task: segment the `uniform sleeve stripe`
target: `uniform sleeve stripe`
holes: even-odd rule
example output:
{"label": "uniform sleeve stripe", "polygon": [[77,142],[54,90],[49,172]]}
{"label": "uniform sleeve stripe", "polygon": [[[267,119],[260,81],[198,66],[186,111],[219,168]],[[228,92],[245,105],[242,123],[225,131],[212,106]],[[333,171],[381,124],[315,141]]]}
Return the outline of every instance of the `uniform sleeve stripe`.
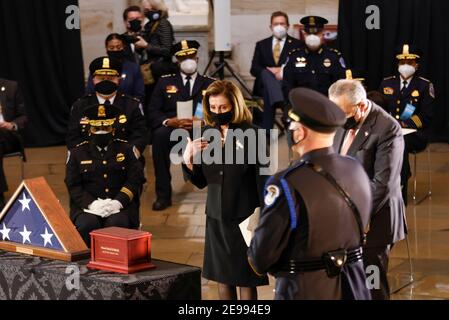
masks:
{"label": "uniform sleeve stripe", "polygon": [[419,117],[415,115],[415,117],[414,115],[411,119],[415,124],[417,127],[418,128],[422,128],[423,126],[423,125]]}
{"label": "uniform sleeve stripe", "polygon": [[119,191],[125,194],[129,197],[130,201],[132,201],[134,196],[134,195],[128,188],[124,187]]}
{"label": "uniform sleeve stripe", "polygon": [[290,189],[287,182],[283,177],[280,182],[284,190],[285,195],[289,209],[291,221],[290,224],[291,231],[292,230],[296,229],[297,225],[297,221],[296,212],[293,200],[291,194]]}

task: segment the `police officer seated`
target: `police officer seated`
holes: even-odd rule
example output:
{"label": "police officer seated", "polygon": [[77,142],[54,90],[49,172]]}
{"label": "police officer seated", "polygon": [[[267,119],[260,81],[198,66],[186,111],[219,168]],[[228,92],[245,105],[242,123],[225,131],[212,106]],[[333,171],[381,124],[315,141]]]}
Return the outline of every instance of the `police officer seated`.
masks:
{"label": "police officer seated", "polygon": [[116,137],[128,141],[131,145],[136,146],[142,155],[147,144],[147,128],[143,108],[140,102],[137,98],[131,97],[119,91],[119,86],[121,82],[122,67],[123,66],[121,61],[111,57],[100,57],[93,60],[89,67],[95,91],[95,93],[85,95],[73,104],[69,120],[68,131],[66,139],[67,146],[69,150],[86,140],[88,136],[88,123],[83,114],[86,109],[91,106],[97,104],[103,104],[106,106],[113,104],[120,109],[120,114],[116,126]]}
{"label": "police officer seated", "polygon": [[327,95],[329,87],[336,81],[345,77],[345,71],[346,67],[345,62],[341,54],[338,50],[330,48],[323,44],[324,32],[324,27],[328,22],[326,19],[318,16],[309,16],[304,18],[300,21],[304,26],[305,47],[292,50],[289,55],[288,62],[284,69],[283,89],[285,98],[288,101],[288,95],[291,89],[298,87],[306,87]]}
{"label": "police officer seated", "polygon": [[431,129],[430,127],[434,111],[433,108],[435,97],[434,86],[429,80],[419,76],[417,72],[419,69],[420,52],[413,45],[406,44],[399,46],[396,58],[398,62],[398,74],[384,79],[381,84],[380,90],[386,98],[387,111],[401,124],[402,128],[414,130],[412,133],[404,132],[405,147],[401,179],[403,199],[405,204],[407,204],[407,190],[408,180],[411,174],[408,154],[423,151],[426,147],[428,143]]}
{"label": "police officer seated", "polygon": [[265,205],[248,252],[248,259],[255,272],[261,275],[268,272],[274,275],[276,279],[275,299],[335,300],[342,299],[370,299],[370,293],[366,285],[366,279],[362,258],[362,247],[371,213],[371,197],[370,182],[362,166],[355,159],[338,155],[332,147],[336,130],[346,122],[346,116],[337,106],[324,96],[312,90],[304,88],[298,88],[291,91],[290,100],[293,108],[290,114],[293,145],[292,150],[300,155],[301,159],[289,168],[270,178],[265,187]]}
{"label": "police officer seated", "polygon": [[[170,136],[174,129],[179,129],[192,130],[194,118],[202,118],[202,104],[203,94],[209,86],[215,80],[210,78],[201,76],[198,72],[198,60],[197,53],[200,45],[197,41],[183,40],[173,46],[172,51],[180,67],[180,73],[163,76],[158,82],[153,93],[148,109],[148,118],[153,137],[152,154],[155,173],[155,185],[157,199],[153,204],[153,210],[157,211],[161,211],[171,206],[172,202],[171,174],[170,173],[170,154],[171,148],[178,142],[174,141],[170,141]],[[177,116],[177,102],[185,102],[192,101],[192,114],[187,118],[182,119]]]}
{"label": "police officer seated", "polygon": [[90,238],[89,233],[94,230],[111,226],[127,228],[137,228],[139,224],[139,194],[145,180],[139,151],[125,141],[115,138],[116,131],[114,126],[117,122],[120,110],[113,105],[106,106],[102,105],[95,105],[85,110],[83,116],[87,119],[89,128],[89,139],[69,151],[66,169],[66,177],[65,181],[70,197],[70,217],[86,244],[90,247]]}

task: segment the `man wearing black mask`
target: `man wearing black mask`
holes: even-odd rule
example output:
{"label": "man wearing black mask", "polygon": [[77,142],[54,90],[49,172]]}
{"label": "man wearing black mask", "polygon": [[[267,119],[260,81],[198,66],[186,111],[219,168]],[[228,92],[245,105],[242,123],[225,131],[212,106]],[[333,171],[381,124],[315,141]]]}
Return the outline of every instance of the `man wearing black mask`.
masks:
{"label": "man wearing black mask", "polygon": [[[121,80],[119,86],[119,91],[128,95],[139,99],[143,104],[145,100],[145,92],[144,83],[141,71],[139,67],[136,63],[130,61],[125,58],[125,43],[122,36],[116,33],[108,35],[105,41],[106,50],[109,57],[119,60],[122,64]],[[95,93],[95,90],[91,74],[88,79],[86,91],[88,93]]]}
{"label": "man wearing black mask", "polygon": [[83,114],[87,107],[97,104],[102,104],[106,106],[113,104],[117,106],[121,111],[116,130],[116,137],[128,141],[131,145],[136,146],[139,152],[143,153],[147,143],[147,131],[146,122],[142,105],[138,99],[130,97],[118,90],[120,85],[122,69],[122,64],[119,60],[108,57],[101,57],[94,60],[90,65],[90,71],[92,78],[95,93],[88,94],[76,101],[72,107],[70,116],[66,141],[69,150],[86,140],[88,133],[88,123]]}
{"label": "man wearing black mask", "polygon": [[121,140],[117,140],[114,125],[120,121],[121,110],[113,105],[106,106],[102,104],[88,107],[83,114],[89,126],[89,139],[70,151],[68,155],[65,180],[70,196],[70,217],[86,244],[90,246],[90,238],[89,233],[94,230],[106,227],[138,228],[139,224],[139,194],[145,180],[141,161],[139,161],[140,153],[136,148]]}
{"label": "man wearing black mask", "polygon": [[329,98],[345,112],[347,120],[343,128],[337,131],[334,142],[334,149],[340,153],[357,159],[363,166],[370,180],[372,195],[372,210],[369,229],[366,244],[363,249],[363,259],[366,267],[373,265],[378,267],[380,272],[380,286],[371,290],[373,300],[380,300],[389,299],[390,293],[387,277],[389,254],[393,245],[399,241],[404,239],[406,230],[405,209],[401,193],[400,177],[404,147],[404,142],[400,125],[386,112],[367,98],[366,91],[358,80],[339,80],[329,88]]}

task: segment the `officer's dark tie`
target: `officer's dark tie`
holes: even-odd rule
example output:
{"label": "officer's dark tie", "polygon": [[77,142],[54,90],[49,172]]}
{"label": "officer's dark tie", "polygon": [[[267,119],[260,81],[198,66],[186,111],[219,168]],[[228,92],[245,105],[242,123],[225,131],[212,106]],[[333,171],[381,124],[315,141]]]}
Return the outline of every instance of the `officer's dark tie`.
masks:
{"label": "officer's dark tie", "polygon": [[407,82],[405,79],[403,82],[403,86],[401,90],[401,94],[403,94],[407,88]]}
{"label": "officer's dark tie", "polygon": [[191,79],[192,79],[190,75],[186,77],[185,90],[185,95],[189,100],[191,96]]}
{"label": "officer's dark tie", "polygon": [[104,105],[106,106],[110,106],[111,104],[110,100],[105,100]]}

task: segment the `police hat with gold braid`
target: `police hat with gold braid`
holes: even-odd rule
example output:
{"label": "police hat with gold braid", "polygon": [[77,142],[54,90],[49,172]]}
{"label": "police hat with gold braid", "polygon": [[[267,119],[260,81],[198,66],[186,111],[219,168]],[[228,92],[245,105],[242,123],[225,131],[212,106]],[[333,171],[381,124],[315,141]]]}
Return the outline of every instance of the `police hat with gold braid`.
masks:
{"label": "police hat with gold braid", "polygon": [[112,126],[115,122],[117,118],[120,113],[120,109],[113,105],[108,105],[106,106],[102,104],[99,104],[88,107],[84,112],[83,115],[88,121],[90,126],[95,127],[108,126]]}
{"label": "police hat with gold braid", "polygon": [[183,57],[191,55],[196,54],[200,46],[200,45],[197,41],[193,40],[181,40],[183,41],[177,43],[172,46],[172,55],[173,55],[178,58],[179,57]]}
{"label": "police hat with gold braid", "polygon": [[324,25],[328,24],[328,20],[322,17],[318,16],[306,16],[300,20],[300,23],[304,25],[304,28],[307,33],[312,34],[318,33],[323,30],[324,26]]}
{"label": "police hat with gold braid", "polygon": [[399,60],[404,60],[406,59],[411,60],[415,60],[420,59],[420,53],[418,49],[414,46],[409,44],[403,44],[397,49],[397,53],[396,58]]}
{"label": "police hat with gold braid", "polygon": [[332,133],[345,124],[346,120],[346,115],[339,107],[325,96],[318,92],[307,88],[297,88],[290,91],[289,98],[292,108],[288,114],[289,118],[293,121],[302,123],[305,126],[317,132],[324,133]]}
{"label": "police hat with gold braid", "polygon": [[89,67],[90,72],[92,76],[100,75],[113,76],[119,76],[120,78],[122,71],[122,63],[121,61],[114,58],[109,57],[105,56],[106,57],[99,57],[92,61]]}

